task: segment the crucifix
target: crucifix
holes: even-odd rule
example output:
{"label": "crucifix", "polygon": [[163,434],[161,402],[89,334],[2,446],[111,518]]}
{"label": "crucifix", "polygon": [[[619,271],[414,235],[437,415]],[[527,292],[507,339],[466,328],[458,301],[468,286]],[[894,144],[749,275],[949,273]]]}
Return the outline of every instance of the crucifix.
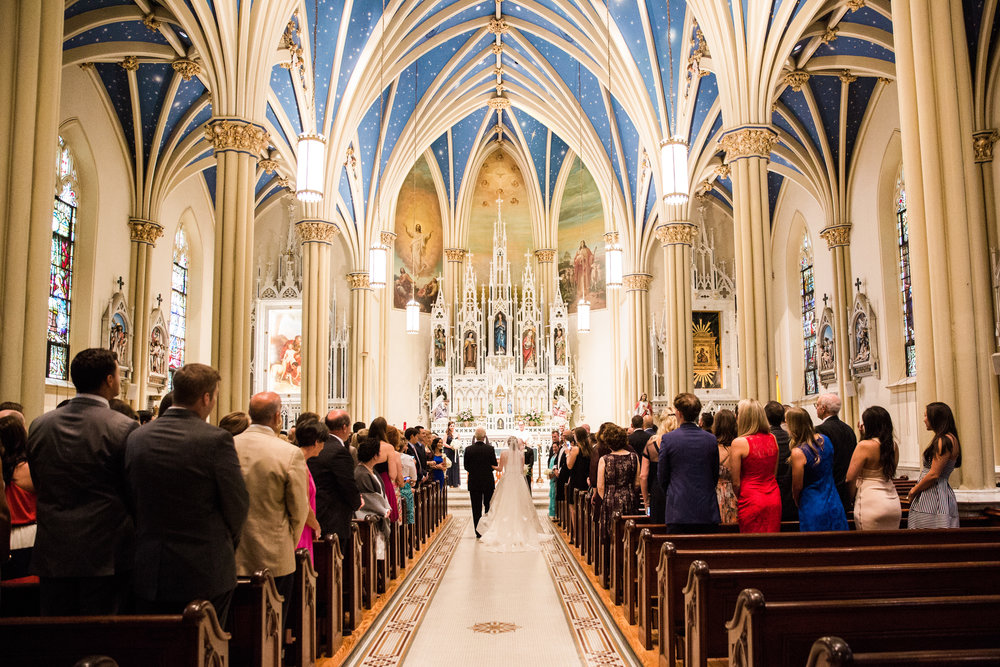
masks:
{"label": "crucifix", "polygon": [[162,304],[162,295],[158,293],[157,297],[156,298],[157,303],[157,307],[160,308]]}
{"label": "crucifix", "polygon": [[822,299],[825,308],[829,306],[828,305],[829,298],[828,294],[824,293],[824,295]]}
{"label": "crucifix", "polygon": [[119,292],[123,287],[124,283],[122,276],[119,276],[118,280],[116,282],[119,288]]}
{"label": "crucifix", "polygon": [[859,293],[862,285],[862,281],[858,278],[857,278],[854,284]]}

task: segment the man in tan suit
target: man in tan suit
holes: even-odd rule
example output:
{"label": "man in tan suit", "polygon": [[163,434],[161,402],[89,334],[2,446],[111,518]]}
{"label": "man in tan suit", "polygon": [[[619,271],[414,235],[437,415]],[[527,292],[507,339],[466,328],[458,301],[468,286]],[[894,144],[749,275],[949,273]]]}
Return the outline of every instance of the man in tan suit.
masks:
{"label": "man in tan suit", "polygon": [[250,499],[249,513],[236,554],[237,576],[249,576],[255,571],[266,567],[271,571],[280,594],[284,596],[283,612],[286,619],[294,583],[295,560],[294,553],[304,527],[309,507],[306,462],[300,449],[278,437],[281,425],[281,399],[276,393],[266,392],[252,396],[249,407],[251,426],[233,439]]}

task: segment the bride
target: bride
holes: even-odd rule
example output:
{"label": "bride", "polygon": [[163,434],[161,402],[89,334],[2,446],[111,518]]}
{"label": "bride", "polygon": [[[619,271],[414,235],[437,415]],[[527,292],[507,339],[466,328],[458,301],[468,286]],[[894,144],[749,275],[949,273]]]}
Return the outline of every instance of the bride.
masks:
{"label": "bride", "polygon": [[524,478],[524,442],[511,435],[507,441],[508,449],[502,452],[498,469],[501,474],[488,512],[480,521],[478,529],[482,536],[481,541],[489,551],[508,552],[535,550],[539,549],[541,540],[552,537],[543,533],[529,490]]}

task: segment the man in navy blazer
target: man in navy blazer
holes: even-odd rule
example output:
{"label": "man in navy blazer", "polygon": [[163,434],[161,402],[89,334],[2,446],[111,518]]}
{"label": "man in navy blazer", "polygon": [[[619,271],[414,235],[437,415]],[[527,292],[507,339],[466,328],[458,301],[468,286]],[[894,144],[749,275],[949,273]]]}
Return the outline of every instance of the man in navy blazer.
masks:
{"label": "man in navy blazer", "polygon": [[716,490],[719,473],[719,455],[717,442],[714,436],[698,427],[697,423],[701,408],[700,400],[692,393],[677,394],[674,400],[675,415],[679,424],[678,428],[662,436],[657,471],[659,484],[664,489],[665,509],[664,521],[670,533],[696,533],[717,532],[720,519]]}

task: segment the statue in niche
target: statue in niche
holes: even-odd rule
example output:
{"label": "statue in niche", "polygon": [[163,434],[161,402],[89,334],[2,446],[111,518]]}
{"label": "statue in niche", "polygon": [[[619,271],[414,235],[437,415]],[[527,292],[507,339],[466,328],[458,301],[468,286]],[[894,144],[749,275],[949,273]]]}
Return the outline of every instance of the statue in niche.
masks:
{"label": "statue in niche", "polygon": [[156,326],[151,333],[149,355],[150,373],[159,376],[166,376],[166,347],[164,344],[163,330]]}
{"label": "statue in niche", "polygon": [[128,337],[124,319],[121,314],[116,313],[112,319],[109,338],[109,349],[116,354],[119,365],[128,365]]}
{"label": "statue in niche", "polygon": [[855,320],[855,363],[863,363],[869,361],[870,357],[870,343],[868,322],[867,315],[860,313]]}
{"label": "statue in niche", "polygon": [[524,368],[530,368],[536,366],[536,357],[535,330],[532,328],[527,328],[522,337],[522,359]]}
{"label": "statue in niche", "polygon": [[828,325],[823,328],[821,333],[820,350],[820,371],[833,371],[835,364],[835,353],[833,341],[833,329]]}
{"label": "statue in niche", "polygon": [[476,334],[472,331],[468,331],[463,342],[463,365],[465,369],[477,369],[477,345]]}
{"label": "statue in niche", "polygon": [[494,354],[499,355],[505,355],[507,352],[507,327],[506,318],[503,313],[498,313],[495,318],[494,325]]}
{"label": "statue in niche", "polygon": [[436,327],[434,335],[434,367],[444,367],[446,364],[446,344],[445,335],[443,327]]}
{"label": "statue in niche", "polygon": [[436,392],[433,409],[432,410],[432,419],[437,420],[447,418],[449,414],[449,403],[446,392],[440,387],[439,387]]}
{"label": "statue in niche", "polygon": [[563,366],[566,365],[566,346],[565,331],[561,325],[557,325],[553,337],[553,345],[555,364],[559,366]]}

